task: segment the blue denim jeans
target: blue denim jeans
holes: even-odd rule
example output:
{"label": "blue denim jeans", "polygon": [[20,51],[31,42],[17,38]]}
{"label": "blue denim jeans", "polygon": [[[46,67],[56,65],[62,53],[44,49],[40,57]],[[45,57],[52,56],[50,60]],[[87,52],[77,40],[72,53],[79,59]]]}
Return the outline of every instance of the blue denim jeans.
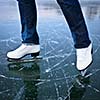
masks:
{"label": "blue denim jeans", "polygon": [[[75,48],[83,48],[88,47],[91,42],[88,35],[88,32],[85,22],[81,9],[80,5],[78,1],[79,0],[57,0],[58,3],[63,13],[71,31],[75,46]],[[18,0],[19,7],[21,19],[22,29],[22,37],[23,41],[21,42],[26,43],[30,43],[39,44],[39,38],[36,27],[37,25],[37,12],[35,0]]]}

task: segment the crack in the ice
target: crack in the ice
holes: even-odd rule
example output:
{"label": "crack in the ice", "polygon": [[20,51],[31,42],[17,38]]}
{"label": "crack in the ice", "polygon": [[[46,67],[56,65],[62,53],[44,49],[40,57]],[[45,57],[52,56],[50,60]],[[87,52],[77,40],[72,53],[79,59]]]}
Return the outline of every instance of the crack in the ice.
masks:
{"label": "crack in the ice", "polygon": [[12,89],[6,89],[8,90],[0,91],[0,95],[4,93],[8,92]]}
{"label": "crack in the ice", "polygon": [[57,67],[56,71],[58,69],[60,68],[56,66],[58,66],[66,60],[67,60],[67,58],[71,55],[73,50],[68,54],[67,53],[67,57],[66,57],[59,62],[54,65],[53,67],[46,69],[45,73],[46,72],[50,72],[51,70],[54,71],[56,69],[53,69]]}
{"label": "crack in the ice", "polygon": [[12,80],[18,80],[16,81],[23,80],[21,78],[9,77],[8,77],[4,75],[0,75],[1,78]]}
{"label": "crack in the ice", "polygon": [[11,48],[11,47],[9,43],[10,42],[14,43],[15,44],[19,43],[15,40],[19,38],[15,37],[11,37],[11,38],[0,40],[1,44],[3,42],[5,42],[7,47]]}
{"label": "crack in the ice", "polygon": [[94,90],[95,92],[100,93],[100,90],[90,85],[86,86]]}

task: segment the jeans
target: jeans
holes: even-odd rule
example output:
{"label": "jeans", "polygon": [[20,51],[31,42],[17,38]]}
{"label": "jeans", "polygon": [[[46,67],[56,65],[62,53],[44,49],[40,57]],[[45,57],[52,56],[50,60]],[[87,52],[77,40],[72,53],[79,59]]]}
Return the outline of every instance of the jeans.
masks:
{"label": "jeans", "polygon": [[[57,0],[57,2],[59,5],[63,13],[71,31],[74,42],[75,49],[76,48],[83,48],[88,47],[91,42],[88,35],[88,32],[85,22],[81,9],[80,5],[78,1],[79,0]],[[35,0],[18,0],[20,14],[21,18],[22,32],[22,39],[23,39],[22,43],[30,43],[39,44],[39,38],[36,27],[37,25],[37,12]]]}

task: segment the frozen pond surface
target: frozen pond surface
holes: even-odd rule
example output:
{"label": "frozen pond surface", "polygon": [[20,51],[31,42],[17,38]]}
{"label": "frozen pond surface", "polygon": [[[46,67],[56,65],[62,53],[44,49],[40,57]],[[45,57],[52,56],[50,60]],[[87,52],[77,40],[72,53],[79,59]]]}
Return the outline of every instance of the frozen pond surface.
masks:
{"label": "frozen pond surface", "polygon": [[93,63],[89,68],[87,71],[87,75],[83,78],[77,70],[75,64],[75,50],[73,46],[73,42],[70,31],[69,32],[68,24],[67,26],[60,10],[56,4],[55,2],[53,6],[52,3],[44,4],[38,6],[38,30],[40,38],[41,48],[41,54],[40,54],[43,58],[42,60],[36,61],[31,63],[17,64],[10,65],[7,61],[6,58],[6,54],[9,50],[13,50],[15,48],[20,45],[21,41],[20,34],[20,27],[19,16],[17,6],[15,1],[11,2],[8,0],[9,1],[8,5],[0,0],[0,13],[1,11],[0,18],[0,65],[0,100],[99,100],[100,96],[100,6],[99,4],[100,2],[96,2],[92,4],[88,5],[84,3],[82,6],[83,11],[89,31],[91,39],[92,39],[94,49],[93,58],[94,59]]}

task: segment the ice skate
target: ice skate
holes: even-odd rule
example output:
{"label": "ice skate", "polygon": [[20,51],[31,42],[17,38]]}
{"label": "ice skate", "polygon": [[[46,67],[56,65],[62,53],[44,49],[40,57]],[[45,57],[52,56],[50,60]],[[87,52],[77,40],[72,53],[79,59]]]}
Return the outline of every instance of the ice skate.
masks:
{"label": "ice skate", "polygon": [[31,57],[35,57],[39,56],[40,50],[40,45],[32,45],[22,44],[20,47],[13,51],[8,52],[7,55],[8,60],[12,60],[10,59],[14,60],[18,60],[26,56],[27,55],[31,55]]}
{"label": "ice skate", "polygon": [[76,53],[77,59],[76,65],[77,69],[81,71],[86,69],[88,66],[89,68],[89,66],[92,62],[92,44],[91,44],[86,48],[76,49]]}

